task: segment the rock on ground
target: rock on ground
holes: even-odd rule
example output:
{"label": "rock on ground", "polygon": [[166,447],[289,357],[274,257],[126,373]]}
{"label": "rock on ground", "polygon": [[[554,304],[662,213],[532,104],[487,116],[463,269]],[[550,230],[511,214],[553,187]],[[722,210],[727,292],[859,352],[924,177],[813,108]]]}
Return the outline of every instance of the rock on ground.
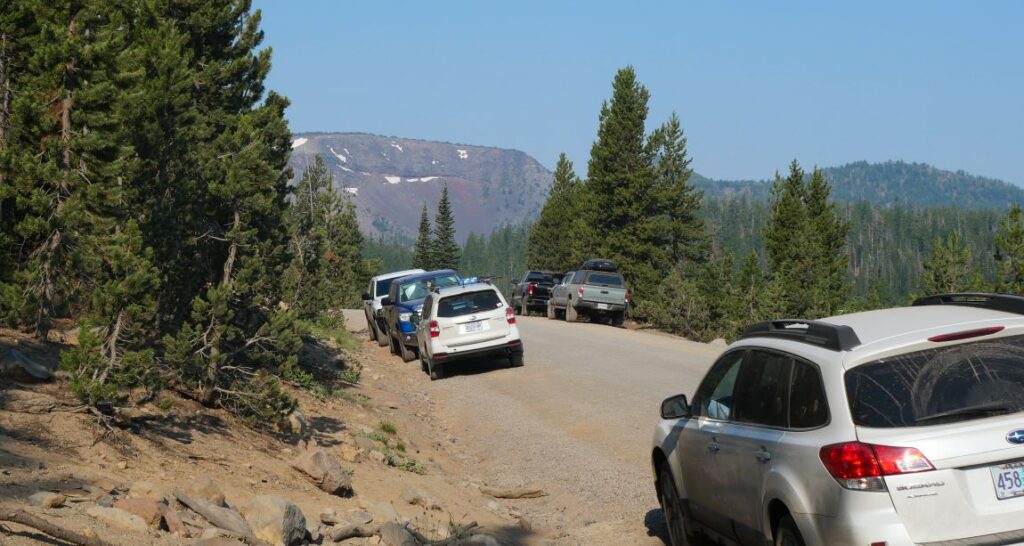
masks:
{"label": "rock on ground", "polygon": [[402,496],[403,500],[409,504],[413,505],[417,505],[430,510],[441,510],[440,504],[434,499],[425,493],[415,488],[409,487],[404,490]]}
{"label": "rock on ground", "polygon": [[52,378],[55,370],[48,366],[32,359],[19,350],[13,348],[0,353],[0,376],[7,377],[21,381],[46,381]]}
{"label": "rock on ground", "polygon": [[59,494],[45,491],[41,491],[34,494],[29,497],[29,504],[33,506],[45,508],[57,508],[63,505],[66,500],[66,496]]}
{"label": "rock on ground", "polygon": [[242,514],[250,525],[256,537],[264,540],[276,546],[294,546],[302,543],[307,532],[306,525],[306,519],[300,508],[292,502],[281,497],[269,495],[256,496],[248,503],[241,507]]}
{"label": "rock on ground", "polygon": [[395,523],[387,523],[380,527],[380,534],[383,544],[387,546],[419,546],[418,541],[402,525]]}
{"label": "rock on ground", "polygon": [[100,506],[93,506],[85,510],[87,514],[97,519],[122,528],[139,531],[146,532],[149,528],[145,521],[138,516],[117,508],[107,508]]}
{"label": "rock on ground", "polygon": [[220,487],[209,478],[205,476],[200,476],[188,484],[183,490],[187,496],[204,500],[211,504],[221,507],[227,506],[225,496]]}
{"label": "rock on ground", "polygon": [[123,498],[115,500],[113,508],[120,509],[140,517],[149,527],[159,530],[166,506],[156,500],[147,498]]}
{"label": "rock on ground", "polygon": [[343,469],[337,459],[321,448],[312,448],[300,455],[291,463],[292,467],[306,475],[316,485],[322,490],[328,493],[341,496],[349,496],[353,494],[351,478]]}

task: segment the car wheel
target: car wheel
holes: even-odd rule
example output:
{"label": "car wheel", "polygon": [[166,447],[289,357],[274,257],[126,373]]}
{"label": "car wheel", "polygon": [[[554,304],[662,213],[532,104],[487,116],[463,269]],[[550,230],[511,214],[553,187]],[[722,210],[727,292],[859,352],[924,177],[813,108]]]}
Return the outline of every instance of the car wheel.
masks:
{"label": "car wheel", "polygon": [[625,316],[625,311],[617,311],[612,314],[611,319],[611,325],[616,327],[620,327],[624,324]]}
{"label": "car wheel", "polygon": [[689,546],[689,533],[686,520],[682,510],[682,504],[679,498],[673,477],[667,465],[663,464],[659,471],[658,487],[666,525],[669,535],[671,546]]}
{"label": "car wheel", "polygon": [[386,330],[382,329],[377,325],[377,339],[378,345],[382,347],[387,345],[390,335]]}
{"label": "car wheel", "polygon": [[429,365],[427,359],[426,361],[425,352],[421,351],[420,355],[421,370],[425,373],[429,373]]}
{"label": "car wheel", "polygon": [[523,367],[524,363],[523,353],[512,353],[509,358],[510,366],[514,368],[517,367]]}
{"label": "car wheel", "polygon": [[392,336],[389,335],[390,346],[390,350],[391,354],[396,355],[400,354],[399,349],[401,342],[397,340]]}
{"label": "car wheel", "polygon": [[368,330],[368,334],[371,340],[376,341],[378,337],[377,331],[375,327],[374,321],[367,319]]}
{"label": "car wheel", "polygon": [[528,317],[529,315],[529,308],[525,300],[523,300],[520,305],[521,305],[519,313],[520,315]]}
{"label": "car wheel", "polygon": [[444,367],[440,364],[435,363],[429,365],[429,374],[432,381],[438,380],[444,378]]}
{"label": "car wheel", "polygon": [[556,319],[555,311],[552,300],[549,299],[546,308],[546,315],[548,319]]}
{"label": "car wheel", "polygon": [[792,517],[787,514],[779,521],[775,535],[775,546],[804,546],[805,543]]}
{"label": "car wheel", "polygon": [[579,320],[579,316],[575,308],[570,301],[567,304],[565,311],[565,320],[568,322],[576,322]]}
{"label": "car wheel", "polygon": [[399,346],[400,356],[403,362],[410,362],[416,358],[418,350],[408,348],[403,342],[399,341]]}

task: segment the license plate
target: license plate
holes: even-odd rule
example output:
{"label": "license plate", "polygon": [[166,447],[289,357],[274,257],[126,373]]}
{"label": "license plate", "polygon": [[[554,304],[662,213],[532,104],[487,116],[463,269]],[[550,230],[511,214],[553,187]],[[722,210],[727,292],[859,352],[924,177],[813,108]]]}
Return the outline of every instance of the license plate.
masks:
{"label": "license plate", "polygon": [[474,333],[482,331],[484,329],[484,325],[483,321],[479,321],[475,322],[466,323],[463,327],[464,333]]}
{"label": "license plate", "polygon": [[1020,463],[1008,464],[990,467],[990,470],[997,497],[999,500],[1024,496],[1024,464]]}
{"label": "license plate", "polygon": [[607,303],[598,303],[597,305],[597,309],[602,310],[606,310],[609,308]]}

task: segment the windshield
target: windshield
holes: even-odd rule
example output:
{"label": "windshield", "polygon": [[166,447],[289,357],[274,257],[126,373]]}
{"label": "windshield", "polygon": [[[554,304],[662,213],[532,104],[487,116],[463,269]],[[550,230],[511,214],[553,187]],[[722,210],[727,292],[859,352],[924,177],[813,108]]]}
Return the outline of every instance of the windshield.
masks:
{"label": "windshield", "polygon": [[402,283],[399,287],[399,302],[406,302],[424,299],[433,287],[446,287],[458,285],[460,281],[458,276],[454,274],[446,274],[434,277],[422,279],[406,283]]}
{"label": "windshield", "polygon": [[447,297],[441,300],[438,307],[437,316],[448,318],[472,314],[487,311],[492,311],[497,308],[503,307],[503,304],[495,291],[491,290],[474,292]]}
{"label": "windshield", "polygon": [[549,274],[545,274],[541,272],[528,272],[526,280],[527,282],[544,283],[553,283],[553,277]]}
{"label": "windshield", "polygon": [[585,284],[601,285],[613,287],[619,287],[623,286],[623,280],[621,275],[612,273],[599,273],[593,272],[589,274]]}
{"label": "windshield", "polygon": [[885,428],[933,425],[981,418],[1024,411],[1024,336],[1015,336],[992,341],[976,342],[894,356],[854,368],[845,375],[846,389],[854,421],[859,426]]}

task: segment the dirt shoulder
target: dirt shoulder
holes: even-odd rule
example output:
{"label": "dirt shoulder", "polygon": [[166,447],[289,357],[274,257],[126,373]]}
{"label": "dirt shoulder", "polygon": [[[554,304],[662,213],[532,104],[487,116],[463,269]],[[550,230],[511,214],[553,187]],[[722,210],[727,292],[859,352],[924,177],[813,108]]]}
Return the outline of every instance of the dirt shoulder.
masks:
{"label": "dirt shoulder", "polygon": [[[360,348],[341,356],[362,369],[361,382],[323,400],[295,387],[304,415],[304,429],[295,434],[257,432],[224,411],[207,409],[181,397],[167,396],[142,404],[111,431],[69,397],[66,380],[28,384],[0,378],[0,514],[22,509],[65,529],[119,545],[194,544],[210,525],[181,507],[189,537],[181,538],[163,530],[137,530],[97,516],[95,508],[137,496],[140,482],[151,485],[157,496],[173,497],[174,489],[187,489],[206,477],[223,493],[227,506],[241,509],[261,495],[278,496],[298,505],[315,537],[323,512],[372,515],[372,526],[392,520],[406,522],[430,538],[445,538],[451,525],[476,522],[503,544],[546,545],[557,532],[536,527],[515,502],[481,494],[481,485],[505,486],[475,474],[475,457],[462,446],[465,442],[438,418],[437,401],[425,388],[419,373],[362,337]],[[351,497],[326,494],[290,464],[310,444],[332,455],[351,476]],[[14,349],[37,360],[56,359],[60,344],[41,344],[11,332],[0,332],[0,357]],[[22,525],[2,522],[1,543],[10,545],[65,544]],[[64,502],[57,508],[32,507],[27,500],[32,494],[50,491],[64,496]],[[341,544],[378,544],[381,538],[352,538]]]}

